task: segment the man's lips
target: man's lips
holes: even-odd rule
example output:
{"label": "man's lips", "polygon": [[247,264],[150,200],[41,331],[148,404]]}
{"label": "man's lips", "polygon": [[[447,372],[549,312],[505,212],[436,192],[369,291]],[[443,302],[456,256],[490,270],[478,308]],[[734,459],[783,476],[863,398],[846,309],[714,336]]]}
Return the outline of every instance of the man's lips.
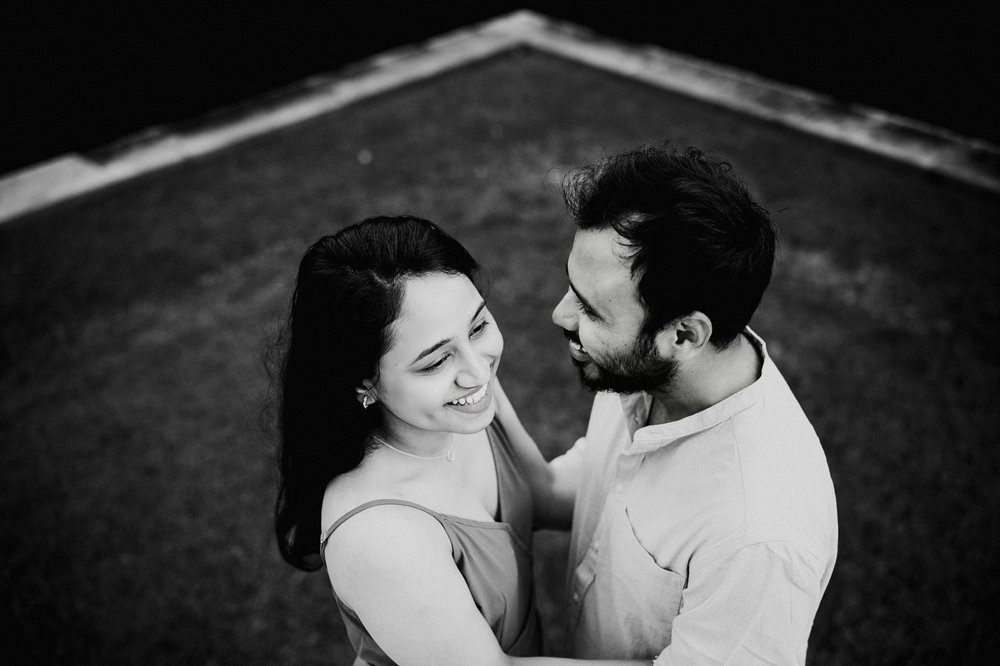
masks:
{"label": "man's lips", "polygon": [[563,333],[569,343],[569,348],[571,356],[574,360],[582,362],[589,359],[589,355],[584,348],[576,335],[572,332],[564,330]]}

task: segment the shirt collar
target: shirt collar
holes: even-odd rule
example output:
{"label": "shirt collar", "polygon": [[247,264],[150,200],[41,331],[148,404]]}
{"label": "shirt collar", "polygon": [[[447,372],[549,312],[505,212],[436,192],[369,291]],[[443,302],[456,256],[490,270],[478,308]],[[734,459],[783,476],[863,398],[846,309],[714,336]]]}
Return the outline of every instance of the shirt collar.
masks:
{"label": "shirt collar", "polygon": [[670,444],[680,439],[716,426],[759,401],[777,370],[767,353],[765,342],[748,327],[743,331],[758,351],[762,359],[761,374],[752,384],[708,408],[677,421],[651,426],[638,427],[647,420],[653,397],[645,392],[620,395],[620,397],[631,441],[624,454],[644,454]]}

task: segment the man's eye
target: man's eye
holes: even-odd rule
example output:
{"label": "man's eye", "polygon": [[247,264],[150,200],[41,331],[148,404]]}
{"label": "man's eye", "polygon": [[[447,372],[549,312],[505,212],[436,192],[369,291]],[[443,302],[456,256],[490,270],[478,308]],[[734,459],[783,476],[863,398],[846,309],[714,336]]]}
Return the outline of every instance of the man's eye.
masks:
{"label": "man's eye", "polygon": [[596,313],[582,302],[578,299],[574,299],[576,303],[578,309],[587,317],[592,319],[596,318]]}

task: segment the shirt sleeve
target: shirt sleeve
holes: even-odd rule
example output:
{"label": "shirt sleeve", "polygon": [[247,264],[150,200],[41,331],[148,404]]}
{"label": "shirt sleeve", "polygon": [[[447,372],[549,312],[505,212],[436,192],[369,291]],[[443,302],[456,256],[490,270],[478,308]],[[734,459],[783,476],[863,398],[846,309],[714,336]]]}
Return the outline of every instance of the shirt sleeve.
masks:
{"label": "shirt sleeve", "polygon": [[576,476],[581,467],[584,456],[587,449],[587,441],[585,437],[580,437],[569,449],[562,454],[552,459],[549,464],[554,470],[558,470],[561,473],[570,473]]}
{"label": "shirt sleeve", "polygon": [[749,664],[804,664],[809,633],[822,595],[822,566],[818,558],[804,549],[784,542],[764,542],[742,546],[733,552],[699,566],[692,565],[679,613],[673,622],[671,643],[654,662],[658,666],[674,666],[696,664],[740,665]]}

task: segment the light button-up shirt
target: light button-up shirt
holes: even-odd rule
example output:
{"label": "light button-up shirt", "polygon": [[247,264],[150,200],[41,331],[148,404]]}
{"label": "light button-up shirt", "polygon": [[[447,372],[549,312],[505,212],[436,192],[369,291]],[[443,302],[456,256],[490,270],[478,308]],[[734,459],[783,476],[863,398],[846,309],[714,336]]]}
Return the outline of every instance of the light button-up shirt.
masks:
{"label": "light button-up shirt", "polygon": [[675,422],[644,427],[652,399],[646,394],[621,395],[601,393],[595,399],[587,432],[558,464],[582,464],[570,547],[568,620],[575,658],[658,658],[656,664],[803,664],[808,636],[817,607],[831,575],[837,551],[837,518],[833,485],[819,440],[760,339],[747,330],[763,359],[761,376],[750,386],[706,410]]}

